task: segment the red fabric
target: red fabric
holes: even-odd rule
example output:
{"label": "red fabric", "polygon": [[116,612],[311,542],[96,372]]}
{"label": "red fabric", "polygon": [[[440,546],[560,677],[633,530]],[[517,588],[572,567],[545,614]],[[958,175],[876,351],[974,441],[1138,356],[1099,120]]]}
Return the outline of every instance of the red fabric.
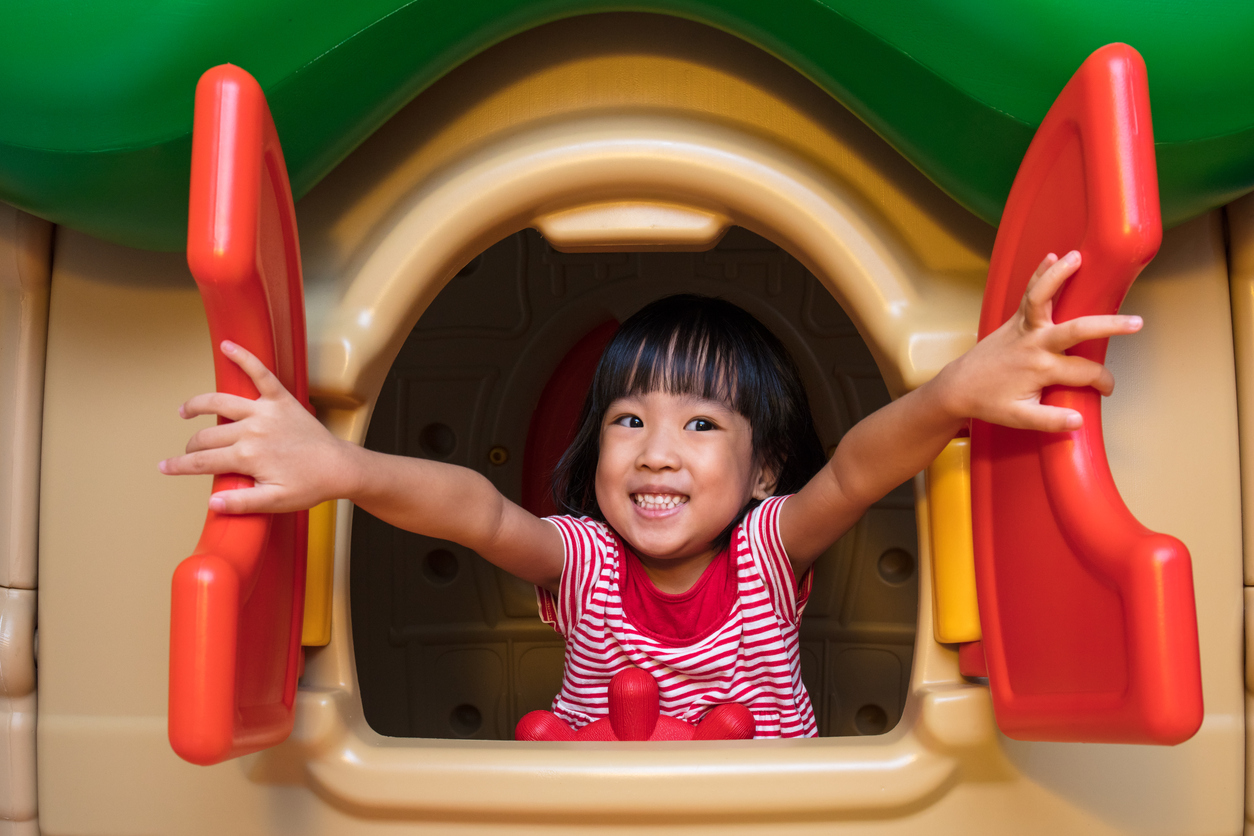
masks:
{"label": "red fabric", "polygon": [[626,576],[622,585],[622,603],[624,612],[641,632],[660,642],[673,646],[687,645],[705,638],[725,622],[735,601],[737,590],[735,573],[731,571],[730,549],[725,549],[715,557],[694,585],[685,592],[677,594],[666,593],[657,589],[640,560],[620,542],[620,547],[626,555],[624,566]]}
{"label": "red fabric", "polygon": [[[661,713],[694,724],[716,705],[739,702],[752,712],[757,737],[815,737],[817,730],[810,700],[801,681],[798,626],[810,585],[808,572],[797,585],[778,533],[778,515],[785,497],[771,497],[752,511],[733,533],[728,571],[735,577],[736,592],[728,614],[703,639],[677,642],[655,639],[656,625],[640,625],[622,602],[629,558],[616,534],[604,524],[588,518],[546,517],[562,534],[565,558],[558,595],[537,587],[542,616],[567,638],[562,689],[553,702],[553,713],[576,729],[607,716],[607,693],[613,676],[629,667],[640,667],[658,682]],[[719,586],[715,567],[703,585]]]}

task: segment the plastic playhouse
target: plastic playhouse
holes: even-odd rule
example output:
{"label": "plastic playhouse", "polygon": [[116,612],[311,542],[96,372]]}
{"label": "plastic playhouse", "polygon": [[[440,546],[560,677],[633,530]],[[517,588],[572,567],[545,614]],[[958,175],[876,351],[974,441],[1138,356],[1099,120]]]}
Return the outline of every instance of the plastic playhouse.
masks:
{"label": "plastic playhouse", "polygon": [[[1233,834],[1247,830],[1245,612],[1254,538],[1254,197],[1254,10],[1239,6],[1024,5],[654,0],[627,12],[588,0],[496,0],[462,8],[388,0],[348,5],[162,3],[37,5],[0,11],[0,30],[19,35],[0,57],[0,532],[0,833],[64,834],[675,832]],[[533,590],[460,546],[393,528],[344,501],[289,515],[206,514],[206,497],[243,477],[165,479],[154,463],[182,449],[190,429],[175,412],[188,395],[216,388],[252,396],[251,383],[210,346],[228,338],[254,350],[335,434],[373,449],[467,465],[535,513],[551,513],[547,477],[567,441],[598,355],[618,324],[647,301],[681,291],[723,296],[754,314],[785,342],[799,365],[825,447],[866,414],[920,384],[1011,315],[1040,256],[1074,248],[1085,264],[1055,302],[1058,319],[1121,310],[1145,317],[1142,334],[1074,349],[1113,368],[1116,394],[1058,387],[1044,398],[1084,412],[1084,429],[1051,435],[976,424],[924,472],[886,497],[818,561],[801,631],[802,669],[821,733],[810,740],[754,740],[734,711],[691,725],[659,715],[652,680],[616,679],[609,716],[578,733],[541,725],[562,677],[562,638],[539,619]]]}

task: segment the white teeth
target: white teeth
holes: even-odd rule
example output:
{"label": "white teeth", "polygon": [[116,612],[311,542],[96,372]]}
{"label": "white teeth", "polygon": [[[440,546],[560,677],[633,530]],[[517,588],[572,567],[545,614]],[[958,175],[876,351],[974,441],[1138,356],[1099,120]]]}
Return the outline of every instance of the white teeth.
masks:
{"label": "white teeth", "polygon": [[673,494],[632,494],[633,501],[642,508],[650,510],[664,510],[671,509],[687,502],[689,497]]}

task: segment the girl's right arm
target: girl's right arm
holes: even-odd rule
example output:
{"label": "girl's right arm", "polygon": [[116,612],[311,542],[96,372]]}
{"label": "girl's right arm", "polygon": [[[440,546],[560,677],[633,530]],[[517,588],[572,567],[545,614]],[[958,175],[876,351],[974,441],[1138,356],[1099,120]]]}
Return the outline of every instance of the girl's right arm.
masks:
{"label": "girl's right arm", "polygon": [[557,529],[508,500],[482,475],[460,466],[370,451],[335,437],[297,402],[255,356],[240,347],[225,341],[220,349],[250,375],[261,396],[256,401],[222,393],[198,394],[179,409],[183,418],[215,413],[233,422],[203,429],[191,437],[184,455],[162,461],[159,467],[166,475],[240,473],[254,477],[255,487],[214,493],[209,507],[224,513],[278,513],[308,508],[328,499],[347,498],[371,514],[393,525],[424,535],[456,542],[522,579],[556,592],[563,562],[563,545]]}
{"label": "girl's right arm", "polygon": [[1142,325],[1140,317],[1116,315],[1083,316],[1056,324],[1053,319],[1053,301],[1062,285],[1081,265],[1078,251],[1059,259],[1051,254],[1044,259],[1028,283],[1018,311],[1009,320],[926,383],[857,423],[842,439],[827,466],[781,508],[780,533],[797,578],[879,498],[926,467],[971,417],[1005,426],[1053,432],[1079,429],[1083,419],[1078,411],[1041,403],[1043,389],[1053,385],[1094,388],[1108,396],[1115,386],[1112,374],[1099,363],[1064,352],[1080,342],[1136,332]]}

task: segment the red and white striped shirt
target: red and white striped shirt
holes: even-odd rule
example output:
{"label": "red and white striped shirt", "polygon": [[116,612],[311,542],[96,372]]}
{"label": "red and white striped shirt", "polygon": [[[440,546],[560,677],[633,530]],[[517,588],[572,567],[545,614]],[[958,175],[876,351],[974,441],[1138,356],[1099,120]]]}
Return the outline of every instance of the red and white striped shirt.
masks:
{"label": "red and white striped shirt", "polygon": [[756,508],[734,529],[730,547],[736,575],[736,594],[725,619],[712,630],[687,643],[668,642],[647,624],[634,624],[623,609],[626,551],[616,534],[605,524],[592,519],[563,516],[546,518],[560,530],[566,554],[557,596],[537,587],[541,617],[566,638],[563,685],[553,704],[553,712],[576,728],[607,715],[607,687],[614,674],[630,665],[642,668],[658,681],[662,713],[694,723],[713,705],[738,702],[749,708],[756,720],[756,738],[816,736],[816,723],[811,703],[801,679],[798,626],[812,580],[808,571],[798,587],[778,534],[778,513],[786,497],[771,497]]}

